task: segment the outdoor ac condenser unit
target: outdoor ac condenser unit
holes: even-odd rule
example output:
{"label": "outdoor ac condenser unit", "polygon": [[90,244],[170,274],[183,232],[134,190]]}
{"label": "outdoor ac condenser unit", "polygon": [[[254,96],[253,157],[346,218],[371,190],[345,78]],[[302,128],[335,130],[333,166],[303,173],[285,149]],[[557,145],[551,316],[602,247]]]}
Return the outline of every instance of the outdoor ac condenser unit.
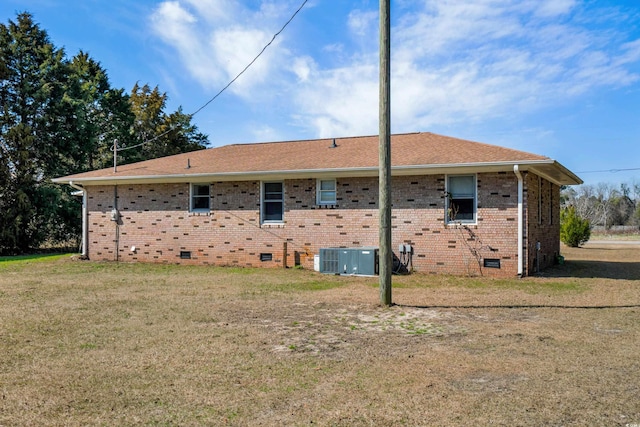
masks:
{"label": "outdoor ac condenser unit", "polygon": [[363,248],[320,248],[320,272],[330,274],[363,275],[374,275],[378,274],[378,248],[374,247],[367,247]]}

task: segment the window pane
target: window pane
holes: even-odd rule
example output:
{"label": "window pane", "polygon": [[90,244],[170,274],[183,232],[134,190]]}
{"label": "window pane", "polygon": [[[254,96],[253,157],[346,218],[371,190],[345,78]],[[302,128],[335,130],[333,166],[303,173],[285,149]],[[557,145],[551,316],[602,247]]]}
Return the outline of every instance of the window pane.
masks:
{"label": "window pane", "polygon": [[474,205],[474,199],[461,199],[453,198],[450,203],[451,213],[451,220],[474,220],[474,211],[473,213]]}
{"label": "window pane", "polygon": [[194,185],[193,188],[193,195],[200,196],[209,195],[209,185]]}
{"label": "window pane", "polygon": [[206,210],[210,209],[210,184],[191,184],[191,210]]}
{"label": "window pane", "polygon": [[336,200],[336,195],[335,191],[322,191],[320,194],[320,202],[326,202],[324,203],[331,202],[335,202]]}
{"label": "window pane", "polygon": [[475,208],[476,188],[475,175],[465,175],[461,176],[448,176],[448,187],[449,209],[447,214],[448,220],[455,221],[466,221],[470,222],[475,220]]}
{"label": "window pane", "polygon": [[323,190],[335,190],[335,184],[336,184],[334,180],[322,180],[320,184],[320,189]]}
{"label": "window pane", "polygon": [[330,180],[318,180],[317,204],[336,204],[336,181],[333,179]]}
{"label": "window pane", "polygon": [[283,183],[264,183],[264,200],[283,200]]}
{"label": "window pane", "polygon": [[281,201],[283,198],[283,197],[281,193],[265,193],[264,195],[264,199],[267,200],[273,201],[273,200],[277,201]]}
{"label": "window pane", "polygon": [[205,197],[195,197],[193,200],[193,209],[209,209],[209,197],[207,196]]}
{"label": "window pane", "polygon": [[283,202],[264,202],[264,221],[281,221],[283,218]]}
{"label": "window pane", "polygon": [[474,176],[470,176],[455,176],[449,177],[449,193],[454,197],[475,197]]}
{"label": "window pane", "polygon": [[266,183],[265,182],[264,187],[265,194],[268,193],[282,193],[282,188],[283,184],[281,183]]}
{"label": "window pane", "polygon": [[283,221],[284,203],[284,186],[282,182],[263,183],[263,198],[262,215],[263,213],[262,221]]}

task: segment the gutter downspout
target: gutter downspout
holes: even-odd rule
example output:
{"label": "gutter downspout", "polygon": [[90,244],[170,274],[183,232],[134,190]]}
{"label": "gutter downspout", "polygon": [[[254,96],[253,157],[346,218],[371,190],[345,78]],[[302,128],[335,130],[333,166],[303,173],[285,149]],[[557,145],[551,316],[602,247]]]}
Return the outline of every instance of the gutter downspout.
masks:
{"label": "gutter downspout", "polygon": [[77,184],[74,184],[73,181],[69,181],[69,185],[73,188],[77,190],[82,191],[83,196],[82,201],[82,239],[81,248],[82,246],[81,255],[84,258],[88,258],[88,250],[87,245],[88,237],[87,239],[88,227],[87,202],[87,193],[85,188]]}
{"label": "gutter downspout", "polygon": [[524,227],[523,208],[523,178],[519,170],[519,166],[516,164],[513,169],[516,176],[518,180],[518,190],[517,188],[518,196],[518,276],[522,278],[524,269],[523,266],[524,261],[523,256],[523,231]]}

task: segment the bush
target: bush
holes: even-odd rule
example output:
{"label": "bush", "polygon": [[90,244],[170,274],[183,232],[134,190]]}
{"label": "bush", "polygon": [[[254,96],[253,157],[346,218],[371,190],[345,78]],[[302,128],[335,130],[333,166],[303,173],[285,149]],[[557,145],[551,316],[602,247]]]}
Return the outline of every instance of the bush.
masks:
{"label": "bush", "polygon": [[573,206],[569,206],[561,211],[560,220],[561,220],[560,229],[560,238],[562,242],[571,247],[578,247],[589,240],[591,229],[589,221],[577,215]]}

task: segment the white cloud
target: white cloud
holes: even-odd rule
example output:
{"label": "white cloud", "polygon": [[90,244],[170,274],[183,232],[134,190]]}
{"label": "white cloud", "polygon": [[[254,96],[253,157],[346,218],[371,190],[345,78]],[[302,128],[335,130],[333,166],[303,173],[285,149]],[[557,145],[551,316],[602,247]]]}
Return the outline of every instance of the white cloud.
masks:
{"label": "white cloud", "polygon": [[185,0],[188,5],[195,10],[197,14],[208,22],[215,24],[222,22],[226,22],[233,21],[233,17],[240,12],[239,4],[233,0]]}
{"label": "white cloud", "polygon": [[[282,22],[284,12],[288,12],[284,5],[277,2],[263,1],[258,9],[250,9],[238,0],[177,0],[162,2],[151,17],[151,26],[154,33],[177,53],[183,66],[206,90],[220,89],[239,74],[260,52],[269,41]],[[252,89],[268,81],[275,69],[273,64],[281,62],[283,57],[288,55],[287,49],[280,47],[280,37],[265,52],[229,89],[237,95],[244,97],[253,96]]]}
{"label": "white cloud", "polygon": [[377,67],[368,63],[352,64],[347,68],[324,71],[316,71],[305,85],[299,86],[296,98],[296,102],[302,112],[299,123],[303,127],[311,126],[319,137],[332,137],[346,135],[353,135],[372,134],[372,128],[377,129],[377,109],[370,107],[378,105]]}
{"label": "white cloud", "polygon": [[[625,15],[616,9],[603,9],[596,3],[583,3],[576,0],[427,0],[419,2],[402,1],[397,4],[392,31],[392,124],[394,132],[423,130],[437,125],[475,122],[525,112],[560,103],[597,89],[623,87],[639,80],[640,42],[624,32]],[[320,137],[377,133],[378,93],[377,10],[354,10],[330,21],[333,26],[314,29],[339,35],[316,47],[311,39],[299,52],[296,38],[283,34],[230,90],[248,102],[265,101],[276,103],[281,111],[295,111],[289,114],[297,125]],[[252,9],[245,5],[257,3],[237,0],[176,0],[161,3],[152,18],[154,32],[176,52],[185,68],[207,90],[219,88],[248,64],[290,15],[298,2],[263,0]],[[255,125],[263,136],[274,135],[271,127]],[[307,22],[313,22],[314,8],[307,12]],[[312,46],[318,56],[313,57],[307,46]]]}
{"label": "white cloud", "polygon": [[[271,35],[259,30],[253,30],[241,27],[235,27],[216,31],[212,36],[210,44],[212,55],[216,58],[216,62],[225,72],[226,77],[229,81],[239,74],[256,56],[270,39]],[[265,52],[261,58],[252,65],[234,85],[233,90],[237,93],[244,93],[252,86],[262,83],[266,80],[272,63],[273,51],[278,46],[276,41],[270,50]]]}
{"label": "white cloud", "polygon": [[316,67],[316,66],[312,58],[308,56],[303,56],[301,57],[294,58],[292,67],[291,68],[292,72],[297,76],[300,82],[307,82],[312,72]]}
{"label": "white cloud", "polygon": [[371,33],[371,31],[378,28],[378,13],[373,11],[369,11],[353,10],[348,17],[348,25],[350,32],[358,36],[364,36]]}
{"label": "white cloud", "polygon": [[622,45],[621,48],[624,53],[617,57],[615,61],[615,65],[620,66],[628,64],[636,63],[640,61],[640,39]]}
{"label": "white cloud", "polygon": [[[579,7],[574,0],[529,1],[485,0],[466,2],[452,1],[427,1],[422,9],[409,11],[399,19],[400,25],[392,29],[392,126],[394,132],[422,130],[437,125],[476,122],[561,103],[566,99],[602,87],[617,87],[630,84],[640,77],[628,64],[637,64],[640,59],[640,42],[636,40],[619,45],[617,31],[567,19]],[[308,84],[300,94],[298,101],[302,112],[300,122],[306,121],[321,137],[343,134],[369,134],[377,132],[377,51],[368,56],[357,51],[339,70],[319,70],[307,78]],[[348,28],[360,35],[365,25],[356,25],[360,19],[350,19]],[[372,29],[369,37],[376,37]]]}
{"label": "white cloud", "polygon": [[253,124],[251,128],[253,137],[255,141],[278,141],[283,139],[279,131],[271,126],[262,124]]}
{"label": "white cloud", "polygon": [[183,64],[189,71],[201,84],[208,86],[211,80],[216,81],[222,77],[218,70],[219,68],[208,52],[210,52],[198,33],[198,19],[188,11],[177,0],[161,3],[151,18],[152,26],[158,36],[175,50]]}
{"label": "white cloud", "polygon": [[552,17],[566,14],[572,12],[570,11],[576,7],[576,0],[545,0],[540,2],[535,11],[535,15],[542,17]]}

